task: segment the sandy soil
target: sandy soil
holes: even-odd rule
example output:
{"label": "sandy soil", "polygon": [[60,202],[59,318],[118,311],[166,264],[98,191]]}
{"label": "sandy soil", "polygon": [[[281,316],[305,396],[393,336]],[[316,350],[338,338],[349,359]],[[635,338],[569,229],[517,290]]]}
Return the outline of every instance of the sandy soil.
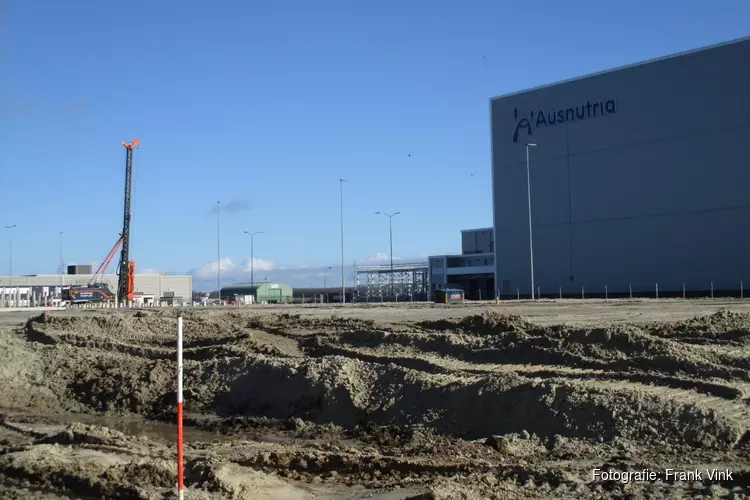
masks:
{"label": "sandy soil", "polygon": [[[569,300],[450,306],[419,304],[318,307],[282,306],[247,309],[185,309],[185,498],[391,499],[574,498],[681,496],[746,497],[750,492],[750,301],[579,301]],[[48,313],[0,313],[0,498],[175,498],[175,338],[177,309],[152,311],[68,311]],[[657,479],[626,482],[592,477],[594,468],[609,471],[653,471]],[[666,477],[666,470],[702,472],[701,478]],[[731,471],[728,477],[710,479],[711,470]]]}

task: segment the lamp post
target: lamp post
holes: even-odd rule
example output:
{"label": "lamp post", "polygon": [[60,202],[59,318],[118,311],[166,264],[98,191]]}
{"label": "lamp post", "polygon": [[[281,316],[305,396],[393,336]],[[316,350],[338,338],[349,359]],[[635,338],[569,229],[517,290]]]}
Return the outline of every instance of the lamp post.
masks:
{"label": "lamp post", "polygon": [[340,203],[341,217],[340,221],[341,227],[341,282],[342,288],[341,303],[344,304],[346,303],[345,291],[345,281],[344,258],[344,216],[343,193],[343,187],[344,183],[349,181],[346,179],[340,178]]}
{"label": "lamp post", "polygon": [[220,245],[220,205],[221,201],[217,201],[217,284],[218,302],[221,306],[221,289],[220,285],[221,279],[221,268]]}
{"label": "lamp post", "polygon": [[376,215],[380,214],[389,217],[389,230],[390,252],[390,268],[391,296],[395,295],[394,294],[394,286],[393,265],[393,248],[392,225],[392,218],[395,216],[400,214],[400,212],[397,212],[390,214],[383,212],[375,212]]}
{"label": "lamp post", "polygon": [[532,228],[531,205],[531,193],[530,176],[529,153],[529,149],[538,146],[532,143],[526,143],[526,159],[527,181],[528,218],[529,220],[529,244],[530,266],[531,292],[531,298],[534,299],[534,266],[533,249]]}
{"label": "lamp post", "polygon": [[332,269],[332,266],[330,266],[325,269],[324,270],[324,302],[327,302],[327,272]]}
{"label": "lamp post", "polygon": [[59,235],[59,250],[60,256],[59,254],[60,264],[60,293],[62,296],[62,288],[64,284],[63,282],[64,278],[63,279],[64,272],[63,249],[63,236],[64,232],[60,230]]}
{"label": "lamp post", "polygon": [[249,231],[244,231],[244,233],[250,236],[251,240],[251,257],[250,261],[251,265],[251,288],[254,287],[254,236],[259,234],[263,234],[265,231],[260,231],[252,233],[248,232]]}
{"label": "lamp post", "polygon": [[11,230],[16,227],[16,224],[10,225],[4,226],[4,228],[9,230],[9,288],[13,287],[12,286],[12,278],[13,274],[12,269],[12,234]]}

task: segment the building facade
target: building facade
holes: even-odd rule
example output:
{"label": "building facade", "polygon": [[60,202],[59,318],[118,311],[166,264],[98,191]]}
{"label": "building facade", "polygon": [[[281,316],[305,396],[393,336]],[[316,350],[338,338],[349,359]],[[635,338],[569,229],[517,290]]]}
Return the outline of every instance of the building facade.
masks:
{"label": "building facade", "polygon": [[465,299],[474,300],[490,299],[494,297],[494,237],[492,228],[482,228],[461,231],[462,241],[462,253],[458,255],[450,255],[430,256],[428,260],[430,269],[431,291],[452,288],[459,288],[465,291]]}
{"label": "building facade", "polygon": [[[503,296],[531,295],[528,191],[530,185],[535,287],[543,294],[570,294],[615,292],[664,290],[739,290],[741,281],[750,282],[750,109],[750,37],[743,39],[491,99],[491,128],[496,289]],[[530,180],[527,184],[527,149]]]}

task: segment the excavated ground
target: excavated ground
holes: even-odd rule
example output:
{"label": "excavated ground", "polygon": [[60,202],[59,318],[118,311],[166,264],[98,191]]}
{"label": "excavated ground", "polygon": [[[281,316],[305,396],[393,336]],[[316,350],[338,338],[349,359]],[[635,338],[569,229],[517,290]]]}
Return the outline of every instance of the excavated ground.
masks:
{"label": "excavated ground", "polygon": [[[723,308],[684,301],[612,301],[595,305],[569,301],[516,308],[492,305],[461,307],[403,304],[398,306],[300,307],[213,310],[184,309],[185,467],[186,498],[392,499],[569,498],[688,496],[744,497],[750,493],[750,314],[747,303],[736,301]],[[174,498],[175,483],[175,358],[177,309],[153,311],[64,311],[25,318],[0,314],[0,498]],[[661,474],[657,481],[624,482],[593,480],[593,469],[623,471],[651,470]],[[665,469],[704,471],[702,480],[666,480]],[[705,469],[731,470],[731,477],[712,481]],[[690,311],[710,313],[690,319]]]}

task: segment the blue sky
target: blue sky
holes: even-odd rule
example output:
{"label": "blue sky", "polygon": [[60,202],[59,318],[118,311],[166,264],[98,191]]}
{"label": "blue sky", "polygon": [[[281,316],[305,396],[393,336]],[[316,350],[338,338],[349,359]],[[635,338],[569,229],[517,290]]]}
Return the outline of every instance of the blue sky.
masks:
{"label": "blue sky", "polygon": [[[243,231],[264,231],[254,246],[259,268],[271,273],[302,268],[314,269],[339,263],[339,177],[345,177],[346,261],[372,262],[388,253],[388,219],[373,215],[374,211],[401,212],[394,220],[394,254],[404,260],[460,250],[460,229],[491,226],[491,202],[488,97],[748,35],[750,3],[745,0],[701,1],[683,0],[601,2],[401,1],[189,1],[6,1],[0,11],[0,75],[0,225],[13,224],[14,274],[56,272],[59,234],[63,230],[66,263],[91,263],[101,260],[117,238],[122,216],[124,152],[119,141],[142,140],[134,165],[132,256],[139,268],[167,272],[208,272],[217,259],[216,216],[210,213],[217,200],[237,208],[222,215],[221,258],[227,259],[227,280],[244,278],[250,241]],[[7,273],[7,230],[0,248],[0,274]]]}

